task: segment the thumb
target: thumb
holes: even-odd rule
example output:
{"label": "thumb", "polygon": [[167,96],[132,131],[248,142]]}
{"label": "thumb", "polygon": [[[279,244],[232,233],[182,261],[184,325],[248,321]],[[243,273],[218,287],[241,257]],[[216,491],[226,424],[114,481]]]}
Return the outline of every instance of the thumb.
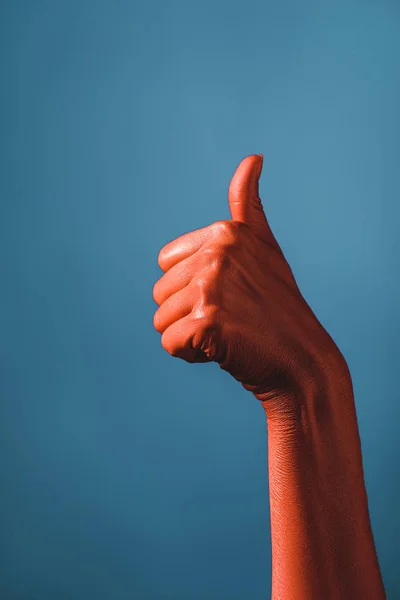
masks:
{"label": "thumb", "polygon": [[230,210],[232,219],[238,221],[245,223],[260,237],[264,239],[271,240],[272,233],[269,227],[259,195],[258,186],[258,182],[261,172],[263,164],[263,155],[252,155],[245,158],[238,166],[233,176],[229,186],[228,197]]}

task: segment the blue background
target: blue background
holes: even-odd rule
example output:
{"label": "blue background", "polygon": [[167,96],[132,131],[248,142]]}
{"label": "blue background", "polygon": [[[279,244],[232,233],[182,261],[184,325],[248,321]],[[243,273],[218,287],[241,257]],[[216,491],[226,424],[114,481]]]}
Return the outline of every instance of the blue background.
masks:
{"label": "blue background", "polygon": [[2,0],[0,10],[1,80],[0,299],[1,400],[0,409],[0,598],[8,600],[264,600],[270,596],[270,544],[266,429],[263,411],[253,397],[216,365],[191,365],[171,357],[161,348],[159,335],[153,328],[152,286],[161,275],[156,256],[163,245],[183,233],[229,217],[226,188],[237,165],[247,154],[264,153],[264,169],[260,187],[266,213],[307,300],[344,353],[353,375],[373,529],[389,600],[400,597],[398,570],[399,536],[399,290],[399,205],[400,7],[396,1],[319,0],[166,2]]}

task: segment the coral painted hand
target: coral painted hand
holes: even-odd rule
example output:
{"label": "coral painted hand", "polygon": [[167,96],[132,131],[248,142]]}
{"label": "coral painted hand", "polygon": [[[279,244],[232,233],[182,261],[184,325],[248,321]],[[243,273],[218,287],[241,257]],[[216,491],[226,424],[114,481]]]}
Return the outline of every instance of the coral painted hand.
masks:
{"label": "coral painted hand", "polygon": [[229,203],[232,219],[218,222],[182,236],[166,245],[159,254],[159,265],[165,273],[154,285],[153,296],[159,307],[154,316],[154,326],[162,335],[162,346],[171,354],[190,362],[215,361],[261,401],[268,418],[268,457],[270,492],[272,556],[272,600],[384,600],[385,594],[373,540],[364,481],[361,450],[351,379],[346,361],[301,294],[288,264],[268,224],[258,193],[258,183],[263,157],[254,155],[242,160],[229,186]]}
{"label": "coral painted hand", "polygon": [[253,155],[244,159],[236,170],[229,187],[228,199],[232,220],[219,221],[209,226],[181,236],[163,247],[159,255],[159,265],[165,273],[154,286],[153,297],[159,307],[154,316],[154,326],[162,335],[162,345],[166,351],[189,362],[215,361],[261,400],[281,399],[298,388],[318,357],[318,349],[324,347],[325,351],[338,352],[332,340],[319,323],[299,291],[291,270],[270,228],[258,194],[258,183],[263,161],[261,155]]}

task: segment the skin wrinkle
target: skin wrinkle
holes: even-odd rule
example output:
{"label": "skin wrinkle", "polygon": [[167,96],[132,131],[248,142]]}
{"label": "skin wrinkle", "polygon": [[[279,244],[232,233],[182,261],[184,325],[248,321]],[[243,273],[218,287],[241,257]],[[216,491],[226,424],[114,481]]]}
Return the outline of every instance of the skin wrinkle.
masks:
{"label": "skin wrinkle", "polygon": [[166,244],[159,254],[159,264],[164,273],[153,289],[153,296],[159,307],[154,316],[154,325],[161,334],[161,344],[167,352],[190,363],[215,361],[257,399],[264,411],[268,433],[268,463],[271,519],[272,566],[272,600],[385,600],[385,593],[372,534],[364,478],[361,449],[351,376],[345,359],[302,295],[291,270],[269,226],[258,192],[258,178],[261,171],[262,157],[254,155],[242,160],[229,186],[228,198],[232,218],[186,234]]}

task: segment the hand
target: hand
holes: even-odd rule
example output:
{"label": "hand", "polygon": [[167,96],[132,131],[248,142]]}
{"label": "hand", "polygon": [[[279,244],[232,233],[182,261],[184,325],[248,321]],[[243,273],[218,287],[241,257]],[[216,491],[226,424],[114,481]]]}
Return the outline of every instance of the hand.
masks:
{"label": "hand", "polygon": [[158,262],[165,274],[157,281],[153,289],[153,297],[159,307],[154,316],[154,327],[162,334],[161,343],[167,352],[190,363],[215,361],[262,401],[267,411],[274,399],[279,401],[296,396],[305,381],[317,376],[331,357],[340,358],[340,353],[333,341],[317,319],[301,294],[291,270],[269,226],[258,193],[258,182],[262,167],[262,155],[252,155],[243,160],[237,169],[230,184],[228,196],[232,220],[220,221],[182,236],[164,246],[160,252]]}

